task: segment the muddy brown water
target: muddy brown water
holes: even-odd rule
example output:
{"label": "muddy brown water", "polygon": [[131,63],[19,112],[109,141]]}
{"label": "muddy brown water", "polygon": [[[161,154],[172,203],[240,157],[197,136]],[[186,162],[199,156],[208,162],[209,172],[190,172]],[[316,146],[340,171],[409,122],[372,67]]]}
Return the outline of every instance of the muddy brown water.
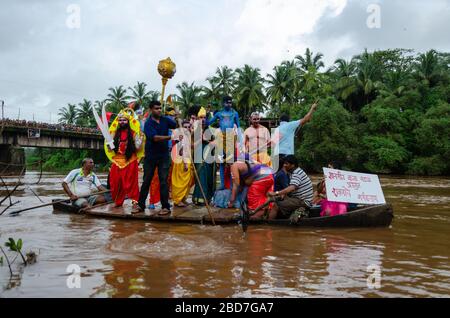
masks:
{"label": "muddy brown water", "polygon": [[[391,228],[373,229],[300,229],[251,225],[245,238],[239,226],[211,226],[153,223],[99,219],[67,214],[54,214],[51,207],[26,212],[16,217],[0,216],[0,241],[3,246],[8,237],[23,238],[25,251],[32,250],[38,253],[38,263],[20,270],[18,259],[14,264],[15,274],[11,281],[7,265],[0,266],[0,297],[441,297],[450,296],[450,178],[381,177],[381,181],[387,200],[394,205],[395,218]],[[61,182],[63,175],[46,174],[40,184],[30,186],[46,202],[62,196]],[[21,191],[16,192],[13,201],[20,201],[18,207],[23,208],[41,204],[27,187],[20,187]],[[28,183],[37,182],[37,172],[28,172],[24,179]],[[7,178],[6,182],[12,186],[18,178]],[[79,281],[76,270],[80,268]],[[2,187],[1,197],[6,193]]]}

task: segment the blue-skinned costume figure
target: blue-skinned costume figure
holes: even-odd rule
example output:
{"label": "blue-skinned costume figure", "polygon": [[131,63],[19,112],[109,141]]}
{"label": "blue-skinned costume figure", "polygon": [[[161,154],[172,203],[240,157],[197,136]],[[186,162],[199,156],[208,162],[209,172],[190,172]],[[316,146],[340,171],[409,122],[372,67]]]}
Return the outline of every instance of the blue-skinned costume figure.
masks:
{"label": "blue-skinned costume figure", "polygon": [[[232,107],[232,98],[226,95],[223,99],[223,109],[215,114],[211,119],[207,121],[207,127],[219,121],[219,125],[222,136],[222,148],[224,152],[224,158],[220,164],[220,173],[221,189],[225,189],[225,161],[229,161],[235,157],[235,137],[237,133],[239,144],[243,144],[243,141],[241,137],[239,118],[238,114]],[[236,134],[234,133],[230,134],[230,129],[236,131]],[[232,148],[228,146],[233,145]],[[228,135],[226,134],[228,129]]]}

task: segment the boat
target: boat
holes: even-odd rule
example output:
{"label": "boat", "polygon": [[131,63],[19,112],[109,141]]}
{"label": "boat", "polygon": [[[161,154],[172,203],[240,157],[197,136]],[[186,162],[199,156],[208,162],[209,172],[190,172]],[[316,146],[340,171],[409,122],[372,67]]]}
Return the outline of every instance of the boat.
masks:
{"label": "boat", "polygon": [[[100,205],[87,209],[80,209],[73,206],[69,201],[53,200],[53,209],[55,213],[66,213],[83,215],[91,217],[128,220],[177,223],[213,224],[213,221],[205,207],[190,206],[183,208],[175,207],[170,215],[162,216],[158,215],[159,212],[146,210],[144,213],[132,214],[132,204],[127,200],[122,207],[115,207],[114,203],[108,203]],[[249,221],[249,224],[262,225],[306,227],[340,228],[379,227],[389,227],[394,217],[393,208],[391,204],[382,204],[384,205],[361,206],[342,215],[325,217],[320,217],[316,210],[315,217],[301,218],[297,222],[293,223],[288,219]],[[236,209],[227,209],[211,208],[215,225],[225,225],[238,224],[241,220],[240,210]]]}

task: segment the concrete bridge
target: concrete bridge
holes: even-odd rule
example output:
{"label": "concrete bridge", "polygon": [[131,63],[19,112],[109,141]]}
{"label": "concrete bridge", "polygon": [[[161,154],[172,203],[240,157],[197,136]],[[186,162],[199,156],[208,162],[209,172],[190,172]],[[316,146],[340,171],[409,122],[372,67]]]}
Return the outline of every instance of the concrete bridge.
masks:
{"label": "concrete bridge", "polygon": [[102,150],[104,142],[103,136],[100,134],[81,132],[67,131],[48,129],[11,126],[0,126],[0,172],[4,175],[20,173],[25,162],[25,155],[23,147],[66,149]]}

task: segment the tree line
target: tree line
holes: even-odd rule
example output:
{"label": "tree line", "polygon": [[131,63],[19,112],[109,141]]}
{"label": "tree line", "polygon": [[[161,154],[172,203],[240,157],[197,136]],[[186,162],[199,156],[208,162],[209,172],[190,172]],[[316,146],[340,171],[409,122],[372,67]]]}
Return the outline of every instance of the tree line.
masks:
{"label": "tree line", "polygon": [[[295,151],[303,167],[310,171],[318,171],[329,161],[340,162],[344,169],[376,173],[428,175],[449,175],[450,140],[450,54],[431,50],[422,54],[406,49],[393,49],[370,52],[366,50],[350,59],[337,59],[331,67],[325,68],[322,54],[307,49],[305,53],[274,67],[272,72],[264,76],[259,68],[248,65],[235,69],[226,66],[218,67],[213,75],[207,78],[204,86],[184,82],[177,85],[177,94],[173,95],[173,102],[183,111],[194,105],[206,105],[211,102],[218,109],[222,95],[233,95],[236,109],[243,120],[247,120],[250,114],[255,111],[264,112],[267,117],[279,117],[283,112],[296,119],[302,117],[314,101],[319,100],[319,107],[311,124],[303,128]],[[106,100],[93,103],[98,109],[107,104],[107,110],[116,113],[132,101],[144,106],[150,100],[159,98],[159,92],[148,90],[146,83],[138,82],[135,86],[126,89],[122,86],[110,88]],[[92,102],[85,100],[77,106],[69,105],[60,110],[61,122],[95,126],[90,109]]]}

